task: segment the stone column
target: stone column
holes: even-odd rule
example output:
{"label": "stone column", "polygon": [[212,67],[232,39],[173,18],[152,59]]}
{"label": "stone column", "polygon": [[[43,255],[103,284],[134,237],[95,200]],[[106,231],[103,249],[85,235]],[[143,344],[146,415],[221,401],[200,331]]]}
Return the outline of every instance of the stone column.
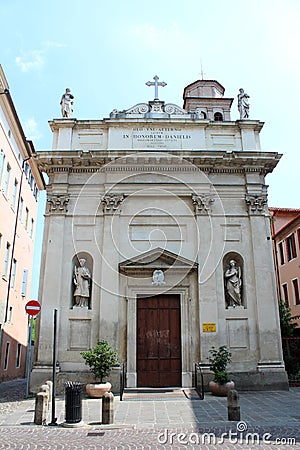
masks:
{"label": "stone column", "polygon": [[246,196],[246,202],[248,206],[248,211],[251,231],[255,287],[256,295],[257,321],[258,338],[260,359],[258,362],[258,370],[265,369],[270,370],[283,369],[282,360],[281,340],[278,313],[278,303],[276,289],[274,266],[272,255],[270,223],[267,213],[267,202],[266,195],[251,194]]}
{"label": "stone column", "polygon": [[69,200],[68,194],[55,194],[49,193],[47,199],[47,210],[45,218],[45,226],[42,259],[43,263],[41,273],[42,284],[40,285],[39,298],[41,299],[42,311],[40,318],[40,327],[38,357],[38,362],[52,364],[52,347],[53,325],[53,312],[55,308],[60,309],[61,291],[61,275],[63,272],[63,254],[65,229],[65,217]]}
{"label": "stone column", "polygon": [[198,231],[200,236],[200,242],[198,256],[198,293],[199,297],[200,351],[200,361],[205,362],[210,346],[218,344],[218,333],[202,333],[202,324],[208,322],[218,324],[218,311],[216,297],[216,284],[214,272],[215,266],[213,240],[213,224],[210,215],[214,199],[211,194],[192,194],[192,201],[194,205]]}
{"label": "stone column", "polygon": [[103,196],[101,200],[103,211],[103,234],[102,247],[101,284],[100,288],[101,292],[100,305],[100,339],[104,339],[108,341],[110,345],[118,347],[118,337],[119,329],[118,325],[119,317],[119,303],[120,299],[119,286],[119,235],[120,229],[119,216],[121,211],[120,206],[124,199],[124,194],[118,194],[108,193]]}

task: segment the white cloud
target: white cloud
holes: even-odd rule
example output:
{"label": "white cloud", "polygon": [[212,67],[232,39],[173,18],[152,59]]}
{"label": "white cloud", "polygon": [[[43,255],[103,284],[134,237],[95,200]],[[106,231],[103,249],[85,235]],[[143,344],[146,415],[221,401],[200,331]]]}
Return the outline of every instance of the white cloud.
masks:
{"label": "white cloud", "polygon": [[42,136],[38,128],[38,125],[34,118],[28,118],[23,125],[24,130],[27,138],[33,140],[37,140],[41,138]]}
{"label": "white cloud", "polygon": [[[159,28],[150,24],[144,24],[135,26],[127,30],[128,35],[133,38],[134,38],[136,43],[138,42],[139,46],[143,46],[149,49],[154,51],[159,49],[160,51],[165,49],[169,51],[173,49],[175,53],[178,49],[178,46],[184,48],[189,43],[190,39],[188,35],[178,26],[176,22],[174,22],[167,27]],[[170,48],[170,42],[172,45]]]}
{"label": "white cloud", "polygon": [[37,70],[41,69],[44,64],[43,51],[37,50],[33,50],[26,53],[22,52],[21,56],[17,56],[15,60],[18,67],[20,68],[22,72],[27,72],[31,70]]}
{"label": "white cloud", "polygon": [[22,72],[26,72],[34,70],[41,70],[45,63],[45,58],[48,51],[54,48],[63,48],[67,46],[59,42],[53,41],[45,41],[42,45],[40,50],[31,50],[27,52],[20,51],[21,55],[16,57],[15,61],[17,65],[21,70]]}

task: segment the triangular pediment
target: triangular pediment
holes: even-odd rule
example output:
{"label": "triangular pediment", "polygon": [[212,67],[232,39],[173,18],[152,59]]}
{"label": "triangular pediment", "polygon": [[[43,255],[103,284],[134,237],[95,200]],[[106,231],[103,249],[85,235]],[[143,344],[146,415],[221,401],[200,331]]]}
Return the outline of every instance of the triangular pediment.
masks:
{"label": "triangular pediment", "polygon": [[195,262],[183,257],[164,249],[158,247],[154,249],[124,261],[119,264],[119,268],[120,272],[127,273],[133,271],[161,269],[175,269],[192,270],[197,268],[198,264]]}

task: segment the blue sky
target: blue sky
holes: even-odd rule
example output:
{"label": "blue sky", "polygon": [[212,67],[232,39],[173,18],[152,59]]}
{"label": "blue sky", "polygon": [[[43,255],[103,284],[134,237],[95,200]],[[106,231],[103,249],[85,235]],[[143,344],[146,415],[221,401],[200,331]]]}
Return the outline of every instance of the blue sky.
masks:
{"label": "blue sky", "polygon": [[0,0],[1,22],[1,63],[7,77],[13,99],[27,137],[33,140],[36,150],[52,148],[52,136],[47,121],[60,116],[60,97],[69,86],[75,96],[74,117],[81,119],[96,119],[107,117],[114,107],[121,110],[153,98],[153,90],[144,85],[156,74],[169,84],[160,92],[160,99],[181,105],[183,88],[201,77],[201,62],[205,78],[218,80],[226,89],[225,96],[235,98],[232,108],[232,120],[238,119],[236,96],[241,86],[250,96],[250,118],[266,122],[261,134],[262,150],[284,153],[282,159],[272,175],[268,176],[270,206],[299,207],[299,146],[298,139],[299,101],[297,88],[300,78],[299,44],[300,40],[300,2],[296,0],[228,0],[209,2],[205,0],[122,1],[84,0],[52,0],[48,2],[40,0]]}

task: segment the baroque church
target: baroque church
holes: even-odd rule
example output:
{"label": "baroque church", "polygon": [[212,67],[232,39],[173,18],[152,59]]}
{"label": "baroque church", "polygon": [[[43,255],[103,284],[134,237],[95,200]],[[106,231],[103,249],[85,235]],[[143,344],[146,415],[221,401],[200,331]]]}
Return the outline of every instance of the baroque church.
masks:
{"label": "baroque church", "polygon": [[[42,304],[37,340],[35,362],[31,376],[31,391],[35,391],[40,384],[52,376],[53,310],[58,309],[58,386],[62,387],[65,380],[87,381],[90,375],[79,352],[91,348],[100,340],[106,340],[118,350],[119,360],[125,365],[127,387],[192,387],[195,362],[201,364],[206,380],[213,378],[208,365],[209,348],[226,345],[233,357],[229,369],[238,389],[288,389],[287,378],[283,363],[265,178],[276,166],[282,155],[261,150],[259,137],[263,122],[249,118],[248,96],[241,88],[238,96],[239,120],[231,120],[232,99],[224,96],[225,89],[219,82],[212,80],[197,80],[183,89],[183,107],[159,100],[158,90],[165,85],[155,75],[154,82],[145,83],[155,88],[154,101],[139,104],[122,111],[114,109],[108,118],[93,120],[81,120],[71,117],[73,97],[68,89],[62,99],[62,118],[50,121],[53,138],[52,151],[38,151],[35,156],[39,169],[48,175],[47,196],[39,298]],[[118,369],[113,372],[115,389],[118,384]]]}

